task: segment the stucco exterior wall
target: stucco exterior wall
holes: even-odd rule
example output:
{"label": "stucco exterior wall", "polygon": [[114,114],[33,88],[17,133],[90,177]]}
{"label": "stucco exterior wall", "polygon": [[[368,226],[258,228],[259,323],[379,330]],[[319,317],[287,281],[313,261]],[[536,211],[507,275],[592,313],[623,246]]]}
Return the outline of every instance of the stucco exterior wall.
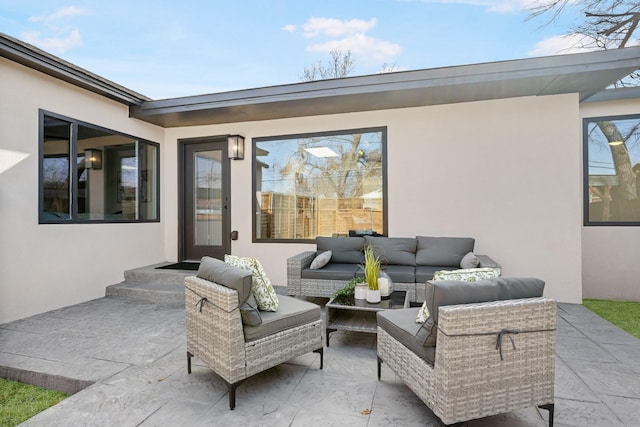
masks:
{"label": "stucco exterior wall", "polygon": [[163,146],[164,161],[162,167],[167,176],[163,183],[165,211],[166,259],[175,259],[177,252],[177,184],[177,139],[239,133],[246,137],[245,160],[231,163],[232,194],[231,198],[232,230],[239,230],[239,239],[232,242],[232,252],[237,255],[258,257],[274,284],[286,285],[286,258],[302,251],[315,249],[314,245],[252,243],[251,139],[255,137],[382,126],[388,126],[389,235],[397,237],[423,235],[476,237],[476,252],[489,254],[502,264],[504,275],[540,277],[547,282],[546,295],[567,302],[581,302],[581,241],[580,152],[577,94],[542,97],[530,97],[426,107],[266,121],[167,129]]}
{"label": "stucco exterior wall", "polygon": [[164,257],[164,226],[160,223],[136,224],[92,224],[38,225],[38,110],[42,109],[160,143],[163,137],[163,129],[128,117],[129,113],[126,106],[65,83],[9,61],[0,57],[0,323],[104,296],[106,286],[123,280],[123,270],[162,261]]}
{"label": "stucco exterior wall", "polygon": [[[614,226],[583,226],[582,231],[583,242],[582,246],[583,270],[583,294],[585,298],[615,299],[640,301],[640,262],[638,261],[640,252],[640,227]],[[640,113],[640,100],[630,100],[590,103],[583,103],[580,108],[580,118],[635,114]]]}

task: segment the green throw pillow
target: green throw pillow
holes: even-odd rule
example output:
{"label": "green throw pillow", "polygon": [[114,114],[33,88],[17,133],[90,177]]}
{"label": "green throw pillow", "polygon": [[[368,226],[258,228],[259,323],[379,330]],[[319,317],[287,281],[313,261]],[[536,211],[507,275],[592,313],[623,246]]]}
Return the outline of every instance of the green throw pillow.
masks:
{"label": "green throw pillow", "polygon": [[244,258],[232,255],[225,255],[225,262],[230,265],[247,270],[252,271],[252,292],[258,306],[259,310],[266,311],[270,311],[274,312],[278,310],[279,302],[276,292],[266,274],[259,261],[254,258]]}
{"label": "green throw pillow", "polygon": [[[500,276],[501,270],[500,268],[471,268],[467,269],[461,269],[450,271],[441,270],[434,273],[433,280],[456,280],[468,282],[475,282],[481,280],[494,278]],[[429,311],[427,307],[427,302],[425,301],[419,311],[415,321],[417,323],[423,323],[429,318]]]}

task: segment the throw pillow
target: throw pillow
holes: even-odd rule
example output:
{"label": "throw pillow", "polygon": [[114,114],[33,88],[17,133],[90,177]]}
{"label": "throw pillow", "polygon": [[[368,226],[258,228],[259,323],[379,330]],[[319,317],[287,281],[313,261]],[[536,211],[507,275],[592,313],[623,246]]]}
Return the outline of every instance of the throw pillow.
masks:
{"label": "throw pillow", "polygon": [[323,267],[327,264],[328,264],[330,260],[332,255],[332,251],[331,250],[327,250],[327,251],[322,252],[315,257],[310,266],[310,269],[315,270],[315,269],[319,269]]}
{"label": "throw pillow", "polygon": [[259,310],[266,311],[272,311],[274,312],[278,310],[279,302],[276,292],[258,260],[254,258],[244,258],[231,255],[225,255],[225,262],[230,265],[247,270],[252,271],[252,292]]}
{"label": "throw pillow", "polygon": [[462,259],[460,263],[460,267],[463,269],[475,268],[478,267],[479,263],[480,262],[478,257],[472,252],[468,252]]}
{"label": "throw pillow", "polygon": [[[433,280],[456,280],[468,282],[475,282],[479,280],[494,278],[500,276],[501,269],[497,268],[472,268],[468,269],[463,269],[451,271],[436,271],[434,274]],[[429,318],[429,311],[427,305],[427,301],[425,301],[419,311],[415,321],[417,323],[423,323]]]}

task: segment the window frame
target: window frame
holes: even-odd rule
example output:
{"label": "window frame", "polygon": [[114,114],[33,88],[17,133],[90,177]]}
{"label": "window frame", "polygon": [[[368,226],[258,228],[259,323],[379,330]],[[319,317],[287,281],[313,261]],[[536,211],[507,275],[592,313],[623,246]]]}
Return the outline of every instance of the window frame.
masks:
{"label": "window frame", "polygon": [[583,226],[590,227],[618,227],[623,226],[630,227],[640,226],[640,221],[594,221],[590,220],[590,205],[589,201],[590,197],[589,182],[590,175],[589,172],[589,124],[594,122],[605,121],[628,120],[637,119],[640,123],[640,114],[625,114],[621,115],[616,115],[587,117],[583,117],[582,130],[583,156]]}
{"label": "window frame", "polygon": [[257,172],[258,161],[256,156],[258,143],[268,141],[291,139],[296,139],[342,135],[381,132],[381,151],[382,159],[381,163],[382,171],[382,192],[383,196],[382,205],[382,223],[383,229],[380,235],[384,236],[388,236],[388,186],[387,182],[388,154],[387,146],[388,138],[388,131],[387,126],[371,127],[334,130],[330,131],[310,132],[291,134],[256,137],[252,138],[252,237],[252,243],[297,243],[304,244],[315,243],[317,239],[293,239],[257,238],[256,233],[258,210],[258,205],[256,196],[257,188]]}
{"label": "window frame", "polygon": [[[38,141],[39,148],[38,161],[38,224],[89,224],[112,223],[149,223],[160,222],[161,218],[160,179],[160,144],[155,142],[117,131],[101,126],[75,119],[39,108],[39,118]],[[67,219],[44,219],[44,163],[45,149],[44,144],[45,116],[67,122],[71,124],[71,132],[69,144],[69,165],[78,159],[77,145],[78,127],[82,126],[130,139],[142,144],[154,146],[156,151],[155,158],[156,165],[155,178],[157,183],[155,192],[156,204],[156,219],[130,219],[126,218],[120,219],[111,218],[99,219],[78,219],[78,180],[70,173],[70,191],[71,217]],[[143,184],[139,156],[135,156],[138,160],[138,189]],[[142,200],[138,198],[138,211]],[[107,154],[103,151],[103,162]],[[89,178],[87,175],[87,193]],[[87,194],[87,199],[91,196]]]}

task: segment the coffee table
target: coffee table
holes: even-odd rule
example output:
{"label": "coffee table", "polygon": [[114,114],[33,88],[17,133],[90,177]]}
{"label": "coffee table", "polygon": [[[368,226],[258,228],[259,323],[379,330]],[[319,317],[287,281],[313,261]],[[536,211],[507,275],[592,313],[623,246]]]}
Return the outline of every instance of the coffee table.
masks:
{"label": "coffee table", "polygon": [[374,304],[368,303],[364,300],[352,300],[352,305],[337,303],[332,297],[326,305],[326,344],[329,348],[329,341],[330,333],[335,331],[342,330],[370,333],[377,333],[377,324],[376,313],[381,310],[408,308],[410,303],[407,292],[398,290],[391,293],[390,298]]}

